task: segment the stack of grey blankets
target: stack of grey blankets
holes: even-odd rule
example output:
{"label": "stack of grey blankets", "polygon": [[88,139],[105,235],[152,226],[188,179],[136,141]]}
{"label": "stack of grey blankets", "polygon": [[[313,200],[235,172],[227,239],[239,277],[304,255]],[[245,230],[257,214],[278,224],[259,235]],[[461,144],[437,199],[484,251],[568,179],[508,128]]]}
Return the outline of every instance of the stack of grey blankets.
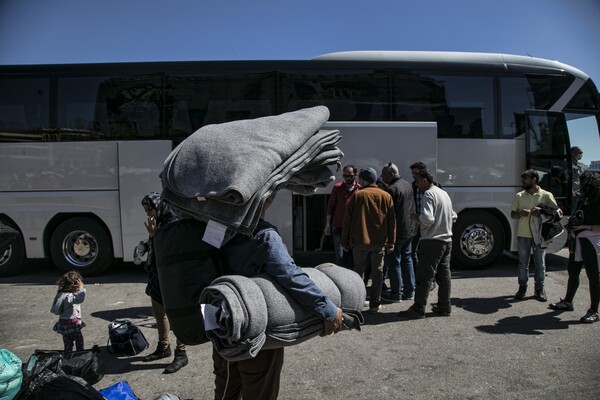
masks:
{"label": "stack of grey blankets", "polygon": [[[235,275],[219,277],[201,292],[200,303],[214,305],[218,310],[216,316],[218,328],[206,331],[206,335],[223,358],[230,361],[237,361],[252,358],[262,349],[280,348],[297,344],[320,335],[323,331],[324,323],[320,317],[302,307],[268,274],[261,274],[251,278]],[[366,296],[364,283],[357,272],[328,263],[312,268],[302,268],[331,301],[343,310],[343,329],[360,329],[360,325],[364,322],[361,312]]]}
{"label": "stack of grey blankets", "polygon": [[163,187],[162,198],[179,216],[207,222],[211,220],[225,225],[231,235],[237,233],[250,234],[257,225],[265,201],[273,191],[284,188],[300,194],[312,194],[320,187],[325,187],[336,179],[329,166],[338,165],[343,154],[336,145],[340,139],[339,131],[319,130],[329,117],[329,111],[324,105],[275,116],[204,126],[187,138],[171,152],[165,162],[161,177]]}

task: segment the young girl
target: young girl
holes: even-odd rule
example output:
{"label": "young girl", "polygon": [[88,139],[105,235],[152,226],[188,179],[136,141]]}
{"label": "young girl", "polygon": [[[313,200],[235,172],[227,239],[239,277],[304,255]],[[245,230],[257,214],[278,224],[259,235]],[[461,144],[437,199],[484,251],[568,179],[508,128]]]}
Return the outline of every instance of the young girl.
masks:
{"label": "young girl", "polygon": [[75,271],[71,271],[64,274],[58,281],[58,290],[51,308],[51,312],[59,316],[58,322],[54,325],[53,330],[63,335],[64,352],[72,352],[74,342],[77,351],[83,350],[84,346],[83,336],[81,330],[85,325],[81,320],[81,308],[80,304],[84,301],[86,292],[81,275]]}

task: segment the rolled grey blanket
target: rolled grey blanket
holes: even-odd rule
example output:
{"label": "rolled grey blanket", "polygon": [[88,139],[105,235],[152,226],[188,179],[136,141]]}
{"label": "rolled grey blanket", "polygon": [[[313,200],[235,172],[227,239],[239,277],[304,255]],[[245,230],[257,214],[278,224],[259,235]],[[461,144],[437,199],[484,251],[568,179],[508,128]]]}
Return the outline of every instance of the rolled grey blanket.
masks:
{"label": "rolled grey blanket", "polygon": [[[206,331],[206,335],[223,358],[232,361],[242,360],[254,357],[260,350],[284,347],[298,344],[320,335],[323,330],[323,320],[312,312],[300,306],[287,291],[282,288],[269,274],[261,274],[251,278],[246,278],[236,275],[230,275],[219,278],[203,291],[200,297],[200,302],[214,305],[219,308],[217,318],[219,329]],[[361,312],[366,296],[364,283],[358,274],[348,269],[331,264],[327,264],[314,268],[303,268],[304,272],[311,278],[330,300],[344,311],[344,329],[359,329],[364,320]],[[238,289],[230,290],[231,286]]]}
{"label": "rolled grey blanket", "polygon": [[267,314],[267,306],[259,286],[250,278],[238,275],[231,275],[218,278],[201,293],[200,300],[201,304],[211,304],[220,308],[218,319],[219,329],[206,331],[207,335],[219,353],[226,359],[230,361],[250,358],[254,357],[263,346],[266,340]]}

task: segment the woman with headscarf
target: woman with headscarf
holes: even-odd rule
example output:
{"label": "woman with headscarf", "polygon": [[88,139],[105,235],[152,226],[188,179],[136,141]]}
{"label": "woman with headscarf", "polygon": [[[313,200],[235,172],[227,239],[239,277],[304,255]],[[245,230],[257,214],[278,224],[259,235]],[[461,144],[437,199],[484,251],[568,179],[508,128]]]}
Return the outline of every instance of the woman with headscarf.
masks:
{"label": "woman with headscarf", "polygon": [[[168,357],[172,355],[169,339],[169,321],[164,308],[155,258],[153,242],[153,237],[158,228],[176,219],[167,205],[162,202],[159,194],[155,192],[150,192],[141,201],[143,207],[148,217],[148,221],[144,223],[150,236],[149,237],[146,248],[148,253],[145,268],[148,273],[148,283],[146,289],[146,293],[151,297],[152,309],[156,321],[158,333],[158,342],[156,350],[143,358],[144,362],[154,361],[160,359]],[[189,363],[186,352],[186,345],[177,338],[174,360],[165,368],[164,373],[172,373],[176,372]]]}

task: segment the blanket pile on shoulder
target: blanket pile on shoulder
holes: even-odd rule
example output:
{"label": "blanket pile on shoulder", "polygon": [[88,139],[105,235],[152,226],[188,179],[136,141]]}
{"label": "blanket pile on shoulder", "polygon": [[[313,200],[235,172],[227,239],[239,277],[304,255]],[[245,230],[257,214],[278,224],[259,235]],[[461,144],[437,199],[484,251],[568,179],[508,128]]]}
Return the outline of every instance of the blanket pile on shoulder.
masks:
{"label": "blanket pile on shoulder", "polygon": [[256,226],[265,200],[274,190],[285,188],[300,194],[310,194],[334,181],[335,177],[329,167],[333,165],[339,166],[343,153],[336,145],[341,138],[338,130],[319,130],[329,117],[329,110],[324,105],[274,116],[204,126],[187,138],[174,149],[165,161],[161,177],[163,188],[162,197],[180,217],[191,218],[206,222],[213,221],[223,224],[234,233],[250,234]]}

